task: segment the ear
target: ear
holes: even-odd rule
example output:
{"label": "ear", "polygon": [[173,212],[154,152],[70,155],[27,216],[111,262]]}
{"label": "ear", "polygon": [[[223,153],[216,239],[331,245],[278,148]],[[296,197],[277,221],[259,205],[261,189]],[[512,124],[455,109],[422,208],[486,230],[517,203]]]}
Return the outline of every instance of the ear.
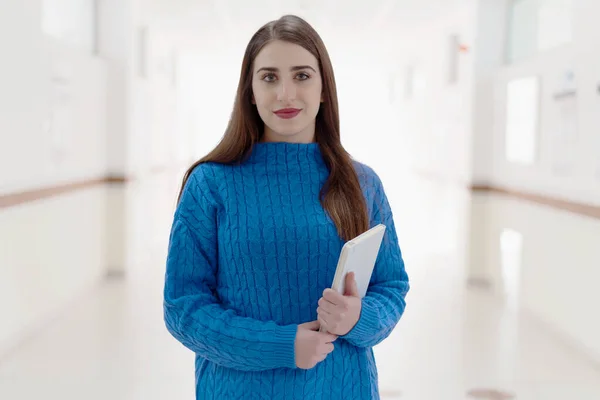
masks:
{"label": "ear", "polygon": [[255,98],[253,94],[252,93],[251,102],[252,104],[256,104]]}

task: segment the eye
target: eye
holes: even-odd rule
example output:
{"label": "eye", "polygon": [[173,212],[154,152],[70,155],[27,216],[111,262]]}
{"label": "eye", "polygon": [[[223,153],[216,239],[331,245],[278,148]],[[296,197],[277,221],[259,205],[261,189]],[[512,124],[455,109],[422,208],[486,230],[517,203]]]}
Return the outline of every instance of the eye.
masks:
{"label": "eye", "polygon": [[262,80],[266,82],[273,82],[275,79],[275,75],[271,73],[266,73],[268,74],[263,75]]}
{"label": "eye", "polygon": [[301,81],[303,81],[309,79],[310,77],[311,76],[306,73],[302,72],[296,75],[296,77]]}

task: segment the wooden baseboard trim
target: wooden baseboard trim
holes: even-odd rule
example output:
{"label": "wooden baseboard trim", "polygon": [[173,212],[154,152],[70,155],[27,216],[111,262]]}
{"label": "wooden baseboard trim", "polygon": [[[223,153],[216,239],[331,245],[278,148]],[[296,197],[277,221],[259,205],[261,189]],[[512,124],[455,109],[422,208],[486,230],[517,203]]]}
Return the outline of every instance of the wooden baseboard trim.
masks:
{"label": "wooden baseboard trim", "polygon": [[31,202],[54,197],[68,193],[100,185],[111,184],[125,184],[130,180],[124,176],[107,176],[105,177],[74,182],[48,187],[1,195],[0,196],[0,209],[11,207]]}
{"label": "wooden baseboard trim", "polygon": [[553,208],[593,218],[600,219],[600,207],[587,204],[580,203],[559,199],[553,197],[542,195],[524,192],[518,190],[502,188],[484,184],[475,184],[470,186],[470,190],[473,192],[486,192],[505,195],[519,199],[543,205],[549,206]]}

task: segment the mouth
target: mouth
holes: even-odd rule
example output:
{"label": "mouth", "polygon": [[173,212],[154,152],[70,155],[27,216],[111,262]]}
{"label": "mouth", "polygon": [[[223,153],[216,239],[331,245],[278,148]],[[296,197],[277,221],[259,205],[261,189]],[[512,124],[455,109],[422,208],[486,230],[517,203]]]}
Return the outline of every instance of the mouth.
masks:
{"label": "mouth", "polygon": [[288,108],[284,108],[286,109],[282,109],[275,111],[274,110],[274,114],[283,119],[290,119],[296,117],[302,110],[303,109]]}

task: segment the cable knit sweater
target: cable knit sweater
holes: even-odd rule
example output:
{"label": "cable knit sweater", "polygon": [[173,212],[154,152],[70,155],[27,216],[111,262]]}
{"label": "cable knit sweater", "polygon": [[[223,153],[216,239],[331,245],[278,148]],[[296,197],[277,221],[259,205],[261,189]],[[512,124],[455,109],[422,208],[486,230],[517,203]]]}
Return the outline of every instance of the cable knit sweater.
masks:
{"label": "cable knit sweater", "polygon": [[372,347],[388,336],[402,315],[409,286],[390,208],[380,180],[373,170],[362,164],[354,162],[368,207],[371,227],[382,222],[387,228],[367,294],[363,300],[360,319],[353,329],[334,343],[335,350],[313,369],[305,370],[296,367],[294,344],[298,324],[316,320],[318,303],[324,289],[331,285],[340,252],[343,244],[332,221],[319,203],[319,192],[329,174],[317,144],[261,143],[255,145],[250,158],[240,165],[200,164],[190,176],[175,213],[170,237],[164,288],[164,319],[169,332],[179,341],[196,354],[196,399],[295,399],[370,400],[379,398],[376,367]]}

